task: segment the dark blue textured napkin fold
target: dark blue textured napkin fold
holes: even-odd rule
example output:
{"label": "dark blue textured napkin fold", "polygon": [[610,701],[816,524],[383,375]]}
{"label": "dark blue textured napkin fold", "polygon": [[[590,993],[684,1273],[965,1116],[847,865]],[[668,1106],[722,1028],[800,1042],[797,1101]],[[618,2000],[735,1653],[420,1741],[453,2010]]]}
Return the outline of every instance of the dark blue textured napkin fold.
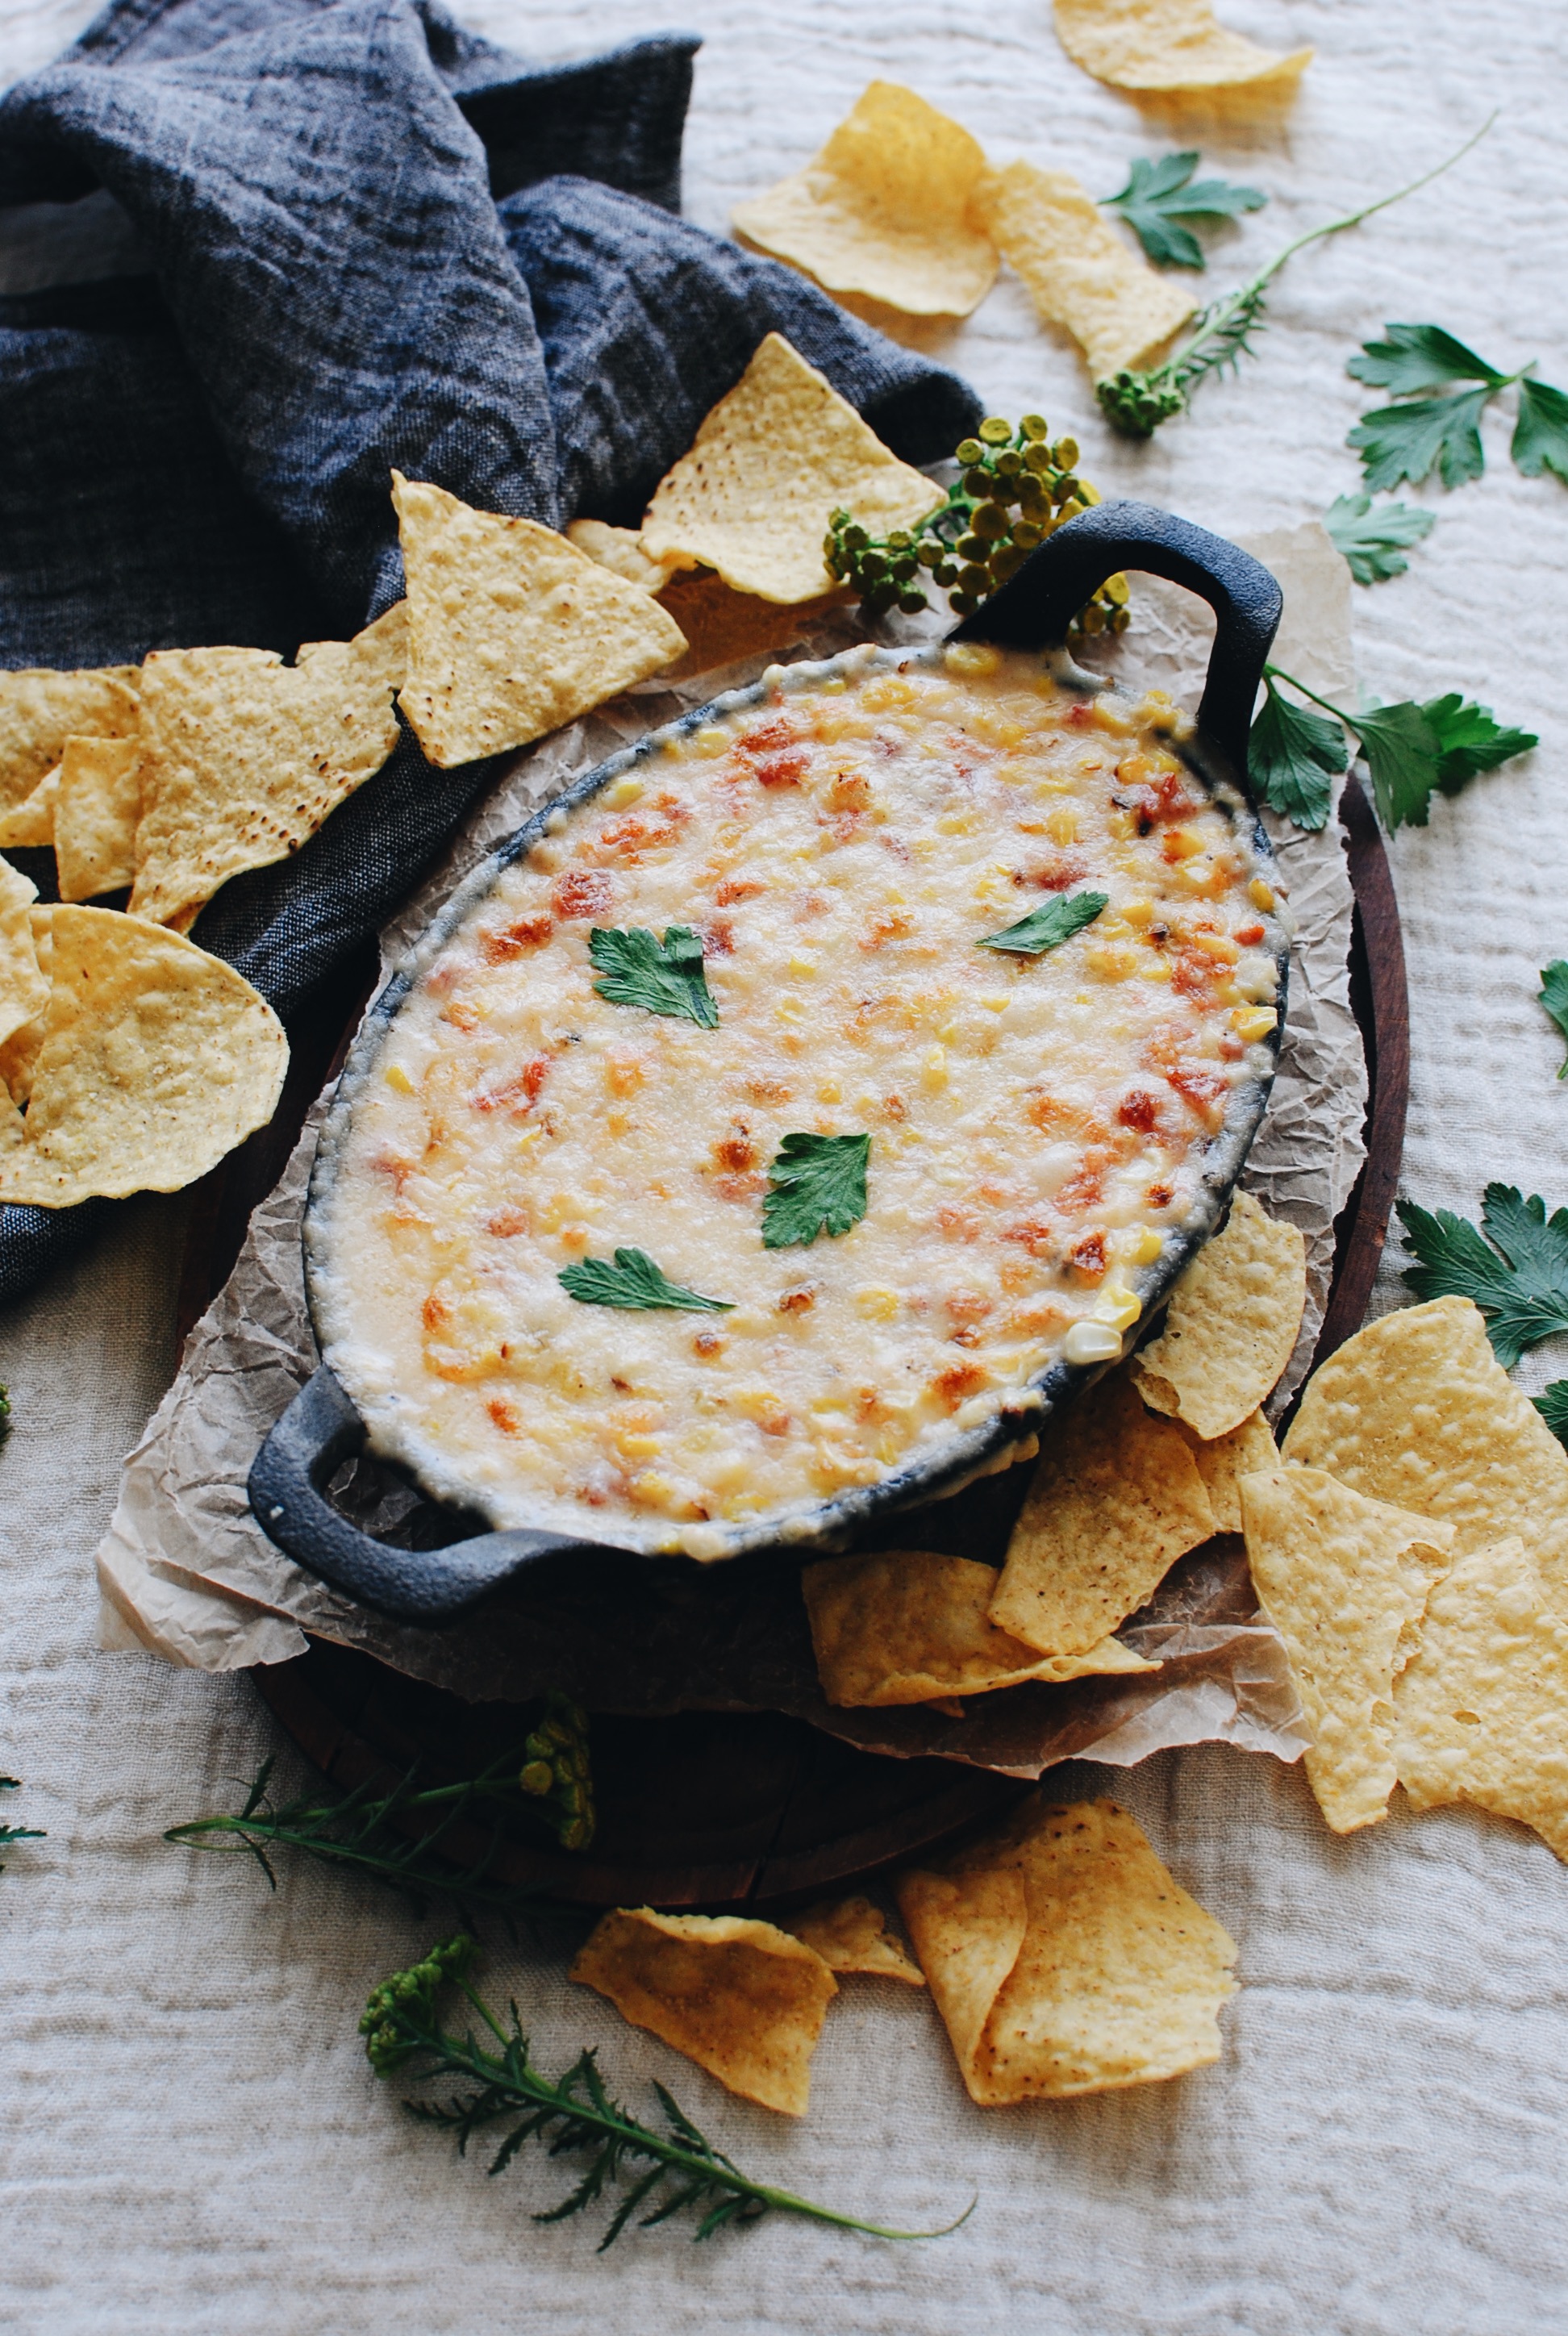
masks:
{"label": "dark blue textured napkin fold", "polygon": [[[675,217],[695,37],[664,34],[584,63],[536,67],[464,31],[432,0],[120,0],[63,56],[0,100],[0,207],[110,192],[132,219],[151,274],[0,299],[0,665],[133,662],[153,648],[227,642],[279,648],[356,628],[403,589],[387,474],[394,465],[484,507],[560,525],[582,513],[635,523],[654,487],[770,329],[784,331],[907,461],[945,455],[980,412],[959,378],[870,330],[799,277]],[[363,947],[493,778],[490,764],[435,774],[407,735],[390,763],[291,860],[228,884],[199,920],[196,938],[245,971],[286,1018]],[[0,1209],[0,1299],[26,1287],[101,1214]]]}

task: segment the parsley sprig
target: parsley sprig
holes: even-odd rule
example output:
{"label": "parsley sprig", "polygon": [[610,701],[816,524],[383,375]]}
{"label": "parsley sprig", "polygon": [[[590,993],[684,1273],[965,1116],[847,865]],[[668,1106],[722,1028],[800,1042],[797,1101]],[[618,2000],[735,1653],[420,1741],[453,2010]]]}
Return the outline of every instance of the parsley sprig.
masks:
{"label": "parsley sprig", "polygon": [[868,1207],[867,1175],[871,1142],[869,1133],[832,1136],[794,1132],[784,1135],[769,1172],[769,1189],[763,1202],[763,1241],[770,1249],[809,1244],[823,1231],[838,1238],[864,1218]]}
{"label": "parsley sprig", "polygon": [[[1538,994],[1538,1000],[1564,1038],[1568,1041],[1568,961],[1555,960],[1541,970],[1542,989]],[[1568,1079],[1568,1055],[1557,1074],[1559,1079]]]}
{"label": "parsley sprig", "polygon": [[657,1015],[687,1018],[706,1028],[718,1027],[718,1008],[706,986],[702,939],[693,930],[675,925],[667,929],[662,944],[648,929],[592,928],[588,942],[591,964],[606,977],[593,984],[596,994],[610,1002],[641,1007]]}
{"label": "parsley sprig", "polygon": [[1429,534],[1437,517],[1431,511],[1398,502],[1374,508],[1369,494],[1340,495],[1324,515],[1323,526],[1350,568],[1354,581],[1365,587],[1406,573],[1408,564],[1402,553]]}
{"label": "parsley sprig", "polygon": [[583,1303],[636,1310],[678,1310],[709,1313],[733,1310],[733,1303],[705,1296],[672,1281],[648,1253],[633,1246],[616,1249],[613,1261],[585,1260],[561,1270],[558,1278],[568,1294]]}
{"label": "parsley sprig", "polygon": [[1516,467],[1532,478],[1548,468],[1568,483],[1568,395],[1533,378],[1530,365],[1505,374],[1437,324],[1388,323],[1383,341],[1367,343],[1346,368],[1355,379],[1389,392],[1393,403],[1364,414],[1346,443],[1361,454],[1368,491],[1379,493],[1407,481],[1417,485],[1437,471],[1446,489],[1482,476],[1485,462],[1479,424],[1485,409],[1502,391],[1517,384],[1520,401],[1511,450]]}
{"label": "parsley sprig", "polygon": [[[5,1847],[26,1839],[40,1839],[47,1837],[44,1830],[0,1823],[0,1847]],[[21,1780],[8,1776],[0,1776],[0,1791],[21,1789]],[[4,1864],[0,1864],[0,1873],[5,1870]]]}
{"label": "parsley sprig", "polygon": [[[568,2196],[531,2217],[540,2224],[559,2223],[602,2201],[624,2184],[599,2251],[610,2247],[636,2216],[639,2229],[655,2226],[688,2209],[698,2217],[694,2237],[700,2243],[729,2224],[752,2224],[774,2210],[881,2237],[902,2240],[945,2235],[944,2231],[908,2232],[869,2224],[749,2177],[711,2143],[660,2083],[654,2086],[667,2128],[662,2132],[640,2121],[608,2094],[592,2049],[585,2050],[559,2080],[537,2068],[514,2002],[505,2027],[470,1981],[476,1942],[463,1933],[433,1947],[418,1965],[391,1976],[372,1990],[359,2025],[371,2067],[383,2078],[411,2071],[415,2081],[453,2082],[466,2089],[450,2098],[407,2102],[412,2116],[455,2136],[460,2154],[482,2127],[508,2126],[488,2169],[492,2176],[503,2171],[529,2140],[542,2142],[551,2158],[570,2154],[587,2158],[586,2169]],[[436,1999],[447,1984],[458,1988],[489,2035],[444,2028]]]}
{"label": "parsley sprig", "polygon": [[1292,239],[1248,282],[1201,310],[1183,345],[1160,366],[1145,371],[1125,369],[1096,384],[1096,398],[1114,426],[1131,437],[1147,438],[1164,422],[1185,411],[1197,386],[1211,375],[1238,366],[1242,355],[1253,354],[1253,337],[1265,323],[1269,287],[1290,258],[1313,243],[1344,232],[1428,184],[1456,164],[1491,127],[1495,114],[1460,149],[1435,169],[1394,192]]}
{"label": "parsley sprig", "polygon": [[1446,1209],[1430,1212],[1408,1202],[1398,1203],[1405,1242],[1418,1262],[1405,1271],[1405,1280],[1423,1300],[1455,1295],[1470,1299],[1487,1318],[1488,1335],[1500,1365],[1512,1369],[1525,1350],[1568,1329],[1568,1209],[1560,1208],[1549,1217],[1540,1196],[1523,1197],[1517,1189],[1495,1181],[1485,1187],[1480,1229]]}
{"label": "parsley sprig", "polygon": [[1187,223],[1232,219],[1261,209],[1269,199],[1261,190],[1217,179],[1193,180],[1201,153],[1190,149],[1153,161],[1142,157],[1131,162],[1127,185],[1116,195],[1100,200],[1100,207],[1116,212],[1134,230],[1152,263],[1203,270],[1206,266],[1204,251]]}
{"label": "parsley sprig", "polygon": [[1109,904],[1109,895],[1091,889],[1047,902],[1006,929],[979,939],[978,946],[997,950],[1035,956],[1055,949],[1096,920]]}
{"label": "parsley sprig", "polygon": [[[1536,735],[1498,724],[1489,709],[1452,692],[1423,703],[1404,701],[1353,714],[1335,706],[1271,663],[1264,668],[1265,702],[1251,727],[1248,769],[1254,788],[1272,807],[1304,829],[1316,831],[1325,824],[1331,799],[1330,777],[1349,762],[1346,732],[1352,734],[1368,769],[1377,809],[1387,828],[1427,824],[1433,792],[1455,794],[1475,774],[1496,767],[1538,745]],[[1277,686],[1282,681],[1332,718],[1327,721],[1284,698]]]}

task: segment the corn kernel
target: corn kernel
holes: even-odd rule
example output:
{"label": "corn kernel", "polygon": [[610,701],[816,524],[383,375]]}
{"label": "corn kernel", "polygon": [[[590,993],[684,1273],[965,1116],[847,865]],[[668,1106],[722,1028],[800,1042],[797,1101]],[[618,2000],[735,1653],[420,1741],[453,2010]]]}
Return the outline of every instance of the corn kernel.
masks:
{"label": "corn kernel", "polygon": [[900,1299],[897,1290],[884,1285],[871,1284],[862,1286],[854,1292],[853,1302],[857,1312],[864,1319],[871,1320],[891,1320],[899,1312]]}
{"label": "corn kernel", "polygon": [[615,1441],[618,1450],[628,1460],[650,1459],[658,1456],[661,1446],[661,1438],[656,1435],[627,1433],[616,1436]]}
{"label": "corn kernel", "polygon": [[776,1002],[775,1010],[778,1018],[786,1022],[798,1023],[805,1017],[802,999],[787,992],[781,995]]}
{"label": "corn kernel", "polygon": [[1135,715],[1125,710],[1108,691],[1096,696],[1093,702],[1093,715],[1096,726],[1112,735],[1124,736],[1134,735],[1137,725]]}
{"label": "corn kernel", "polygon": [[1061,846],[1066,846],[1077,841],[1079,833],[1079,821],[1076,810],[1064,803],[1053,809],[1048,814],[1045,822],[1046,832],[1053,842]]}
{"label": "corn kernel", "polygon": [[1275,908],[1275,895],[1268,883],[1261,878],[1253,878],[1248,887],[1248,895],[1253,906],[1262,913],[1270,913]]}
{"label": "corn kernel", "polygon": [[1173,827],[1167,831],[1162,844],[1163,857],[1171,861],[1186,861],[1203,852],[1205,848],[1203,839],[1190,830],[1179,827]]}
{"label": "corn kernel", "polygon": [[938,832],[953,835],[967,835],[976,832],[979,823],[978,814],[970,808],[952,810],[940,814],[936,822]]}
{"label": "corn kernel", "polygon": [[651,1472],[644,1472],[628,1481],[628,1496],[638,1505],[664,1510],[669,1509],[677,1500],[675,1487],[667,1478]]}
{"label": "corn kernel", "polygon": [[820,1084],[816,1091],[817,1100],[823,1104],[838,1104],[842,1099],[842,1089],[839,1082],[835,1079],[829,1079]]}
{"label": "corn kernel", "polygon": [[1123,904],[1120,912],[1122,918],[1127,924],[1139,930],[1145,929],[1154,922],[1155,916],[1154,904],[1150,899],[1141,897]]}
{"label": "corn kernel", "polygon": [[986,993],[981,995],[979,1001],[982,1007],[994,1013],[1005,1012],[1011,1001],[1010,993]]}
{"label": "corn kernel", "polygon": [[943,663],[948,673],[959,677],[975,678],[991,676],[999,670],[1001,663],[1000,652],[989,645],[979,643],[956,643],[949,646],[944,651]]}
{"label": "corn kernel", "polygon": [[414,1083],[404,1067],[401,1064],[394,1063],[388,1066],[385,1074],[385,1084],[397,1093],[412,1095],[416,1092]]}
{"label": "corn kernel", "polygon": [[1226,935],[1199,931],[1192,934],[1192,946],[1218,961],[1233,964],[1239,960],[1241,953],[1235,942]]}
{"label": "corn kernel", "polygon": [[1142,968],[1143,978],[1159,982],[1169,982],[1172,978],[1172,968],[1169,960],[1154,953],[1147,959]]}
{"label": "corn kernel", "polygon": [[818,968],[816,959],[797,955],[790,959],[787,970],[793,978],[811,979],[815,978]]}
{"label": "corn kernel", "polygon": [[1139,969],[1139,959],[1133,950],[1124,946],[1102,945],[1086,948],[1085,954],[1086,962],[1093,972],[1102,979],[1121,980],[1127,978]]}
{"label": "corn kernel", "polygon": [[628,772],[615,780],[606,792],[603,800],[607,808],[618,811],[638,801],[646,792],[646,784],[643,779]]}
{"label": "corn kernel", "polygon": [[1267,1037],[1276,1027],[1278,1017],[1274,1008],[1261,1005],[1235,1007],[1230,1017],[1232,1027],[1246,1043],[1252,1043]]}
{"label": "corn kernel", "polygon": [[725,754],[729,745],[729,736],[726,730],[716,725],[704,725],[694,734],[692,743],[696,754],[707,758],[715,758]]}
{"label": "corn kernel", "polygon": [[930,1092],[939,1092],[948,1085],[948,1072],[945,1048],[939,1043],[929,1050],[922,1064],[920,1076],[922,1086]]}
{"label": "corn kernel", "polygon": [[1152,1227],[1132,1229],[1118,1246],[1122,1256],[1129,1265],[1138,1266],[1150,1264],[1157,1260],[1163,1252],[1164,1243],[1161,1234]]}
{"label": "corn kernel", "polygon": [[1132,1291],[1125,1288],[1106,1288],[1097,1296],[1091,1309],[1091,1320],[1105,1323],[1119,1332],[1124,1331],[1138,1319],[1142,1310],[1141,1302]]}

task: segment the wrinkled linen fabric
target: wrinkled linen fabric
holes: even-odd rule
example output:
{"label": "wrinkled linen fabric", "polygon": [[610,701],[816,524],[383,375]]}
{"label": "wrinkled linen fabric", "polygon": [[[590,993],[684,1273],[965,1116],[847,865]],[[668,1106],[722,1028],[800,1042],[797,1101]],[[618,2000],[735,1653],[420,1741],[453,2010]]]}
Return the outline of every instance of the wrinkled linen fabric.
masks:
{"label": "wrinkled linen fabric", "polygon": [[[154,648],[228,642],[292,651],[301,639],[351,633],[403,591],[388,470],[430,479],[478,506],[559,526],[580,512],[632,519],[769,330],[783,330],[907,461],[944,455],[980,410],[959,377],[861,325],[801,278],[674,216],[695,37],[661,34],[585,63],[537,69],[461,28],[430,0],[125,0],[0,103],[0,205],[69,201],[103,189],[130,219],[152,272],[0,300],[0,665],[134,662]],[[374,933],[496,774],[493,763],[434,774],[407,734],[391,760],[295,858],[231,881],[198,922],[196,939],[245,972],[286,1019]],[[24,1289],[72,1246],[89,1219],[0,1209],[0,1299]]]}

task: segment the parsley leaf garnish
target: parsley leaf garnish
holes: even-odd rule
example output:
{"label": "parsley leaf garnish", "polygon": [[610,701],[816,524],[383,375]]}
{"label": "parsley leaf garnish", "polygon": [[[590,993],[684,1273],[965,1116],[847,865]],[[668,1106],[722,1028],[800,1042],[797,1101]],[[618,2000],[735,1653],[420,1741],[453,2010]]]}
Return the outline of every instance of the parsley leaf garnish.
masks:
{"label": "parsley leaf garnish", "polygon": [[[1388,324],[1386,340],[1364,345],[1361,355],[1349,359],[1347,371],[1356,379],[1389,390],[1396,403],[1364,415],[1346,442],[1361,453],[1368,492],[1389,490],[1405,479],[1418,484],[1437,468],[1446,488],[1482,475],[1485,464],[1478,424],[1486,404],[1505,388],[1519,384],[1519,405],[1510,453],[1522,473],[1534,478],[1548,468],[1568,483],[1568,394],[1529,377],[1529,367],[1505,375],[1435,324]],[[1480,384],[1448,394],[1432,394],[1458,382]]]}
{"label": "parsley leaf garnish", "polygon": [[[1568,961],[1556,960],[1541,969],[1542,990],[1538,993],[1538,1000],[1564,1038],[1568,1041]],[[1558,1072],[1558,1079],[1568,1079],[1568,1056]]]}
{"label": "parsley leaf garnish", "polygon": [[1254,788],[1272,808],[1307,832],[1317,832],[1325,825],[1331,802],[1330,776],[1345,769],[1349,755],[1345,735],[1339,723],[1294,705],[1279,693],[1271,674],[1265,674],[1265,704],[1252,725],[1249,748],[1249,774]]}
{"label": "parsley leaf garnish", "polygon": [[1263,190],[1215,179],[1193,182],[1193,173],[1201,157],[1195,149],[1152,161],[1140,158],[1130,164],[1128,184],[1115,196],[1101,200],[1100,207],[1116,211],[1135,232],[1148,258],[1156,265],[1203,269],[1206,264],[1203,248],[1183,221],[1233,218],[1261,209],[1269,200]]}
{"label": "parsley leaf garnish", "polygon": [[732,1303],[707,1297],[671,1281],[650,1256],[638,1248],[617,1248],[613,1262],[588,1259],[562,1269],[557,1277],[568,1294],[584,1303],[636,1310],[678,1310],[711,1313],[734,1309]]}
{"label": "parsley leaf garnish", "polygon": [[1564,1445],[1568,1445],[1568,1378],[1551,1383],[1540,1395],[1530,1399],[1554,1436]]}
{"label": "parsley leaf garnish", "polygon": [[1568,483],[1568,396],[1558,389],[1526,377],[1520,380],[1517,420],[1511,445],[1512,459],[1522,473],[1534,478],[1548,468]]}
{"label": "parsley leaf garnish", "polygon": [[[1250,768],[1255,784],[1275,807],[1304,827],[1319,826],[1317,784],[1306,762],[1333,751],[1329,732],[1336,725],[1355,735],[1368,770],[1378,814],[1390,831],[1402,824],[1426,825],[1434,790],[1453,795],[1475,774],[1498,766],[1538,744],[1535,735],[1498,724],[1489,710],[1453,692],[1419,705],[1408,700],[1352,715],[1334,706],[1271,664],[1265,667],[1266,702],[1252,726]],[[1312,746],[1307,745],[1306,717],[1300,709],[1284,707],[1296,720],[1289,724],[1276,708],[1275,681],[1284,681],[1333,717],[1333,724],[1319,725]],[[1294,751],[1288,764],[1280,739],[1283,732]],[[1292,808],[1291,793],[1300,794],[1302,811]],[[1323,769],[1339,769],[1343,764],[1321,763]]]}
{"label": "parsley leaf garnish", "polygon": [[1059,898],[1045,904],[1006,929],[979,940],[978,946],[1018,954],[1037,955],[1058,946],[1092,922],[1108,907],[1109,895],[1091,890]]}
{"label": "parsley leaf garnish", "polygon": [[1406,1243],[1420,1262],[1405,1271],[1405,1280],[1424,1300],[1454,1294],[1470,1299],[1487,1317],[1488,1335],[1500,1365],[1512,1369],[1525,1349],[1568,1328],[1568,1209],[1559,1209],[1548,1219],[1542,1198],[1523,1199],[1517,1189],[1495,1182],[1485,1186],[1482,1212],[1482,1231],[1446,1210],[1429,1212],[1409,1202],[1398,1204]]}
{"label": "parsley leaf garnish", "polygon": [[867,1171],[871,1144],[869,1133],[831,1136],[794,1132],[784,1135],[769,1172],[769,1190],[763,1202],[763,1241],[770,1249],[810,1244],[823,1230],[836,1237],[843,1234],[864,1217],[867,1208]]}
{"label": "parsley leaf garnish", "polygon": [[1366,586],[1403,574],[1408,567],[1402,550],[1427,537],[1435,523],[1435,513],[1397,502],[1374,511],[1369,494],[1340,495],[1325,514],[1323,523],[1333,542],[1349,565],[1355,582]]}
{"label": "parsley leaf garnish", "polygon": [[666,1017],[682,1017],[707,1028],[718,1027],[718,1009],[706,986],[701,939],[688,927],[669,926],[661,944],[648,929],[591,929],[589,940],[590,962],[608,978],[594,983],[595,993],[611,1002],[638,1007]]}

